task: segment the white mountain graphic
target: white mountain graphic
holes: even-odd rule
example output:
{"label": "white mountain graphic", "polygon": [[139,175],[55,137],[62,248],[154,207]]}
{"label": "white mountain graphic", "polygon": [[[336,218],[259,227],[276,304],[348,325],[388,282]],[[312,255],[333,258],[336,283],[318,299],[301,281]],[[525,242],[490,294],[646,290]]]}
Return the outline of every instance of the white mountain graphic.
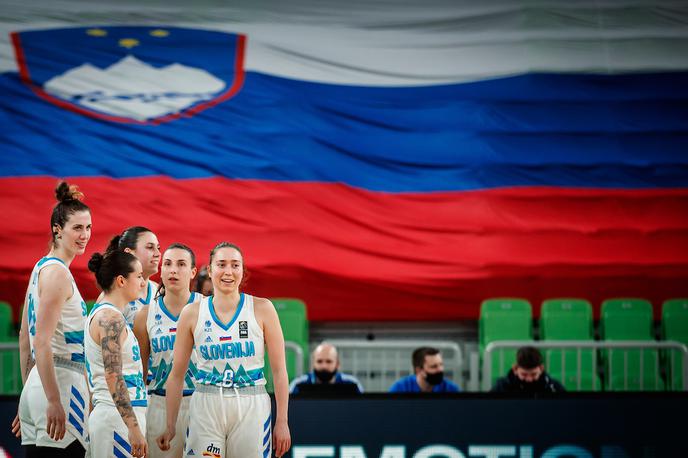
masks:
{"label": "white mountain graphic", "polygon": [[156,68],[130,55],[103,70],[87,63],[66,72],[49,80],[44,87],[47,93],[97,111],[112,115],[131,118],[142,121],[178,112],[200,101],[211,99],[226,87],[225,82],[204,70],[175,63],[162,68]]}

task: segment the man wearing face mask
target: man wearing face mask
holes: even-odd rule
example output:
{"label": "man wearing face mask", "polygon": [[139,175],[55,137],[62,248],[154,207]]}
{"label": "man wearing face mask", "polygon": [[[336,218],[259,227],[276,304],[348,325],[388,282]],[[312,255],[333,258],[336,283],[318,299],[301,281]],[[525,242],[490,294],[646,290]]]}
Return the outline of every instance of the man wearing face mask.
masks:
{"label": "man wearing face mask", "polygon": [[337,350],[333,345],[323,342],[315,348],[311,356],[312,371],[294,379],[290,386],[290,394],[326,392],[331,393],[355,393],[359,394],[363,393],[363,388],[359,381],[353,376],[339,372],[340,365]]}
{"label": "man wearing face mask", "polygon": [[526,346],[520,348],[517,353],[517,360],[508,374],[504,377],[498,379],[491,391],[495,392],[518,393],[556,393],[566,391],[562,384],[545,372],[541,353],[534,347]]}
{"label": "man wearing face mask", "polygon": [[414,369],[414,374],[404,377],[394,383],[390,389],[390,393],[431,392],[436,393],[459,392],[460,388],[454,383],[448,380],[444,379],[444,369],[442,357],[438,349],[430,347],[421,347],[413,351],[412,358],[412,362]]}

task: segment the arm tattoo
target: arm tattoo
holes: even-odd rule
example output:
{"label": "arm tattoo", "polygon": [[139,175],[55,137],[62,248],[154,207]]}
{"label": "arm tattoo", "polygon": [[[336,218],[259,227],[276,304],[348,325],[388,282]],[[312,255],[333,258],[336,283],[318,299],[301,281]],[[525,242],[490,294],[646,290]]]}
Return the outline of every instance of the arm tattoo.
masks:
{"label": "arm tattoo", "polygon": [[102,336],[101,343],[104,368],[105,373],[113,374],[116,376],[115,387],[115,392],[111,394],[116,407],[126,424],[127,417],[133,422],[133,425],[138,425],[130,400],[122,372],[122,354],[119,339],[126,325],[123,319],[103,317],[98,321],[101,328]]}
{"label": "arm tattoo", "polygon": [[25,368],[25,379],[27,378],[31,370],[35,364],[35,362],[31,354],[31,352],[30,351],[27,357]]}

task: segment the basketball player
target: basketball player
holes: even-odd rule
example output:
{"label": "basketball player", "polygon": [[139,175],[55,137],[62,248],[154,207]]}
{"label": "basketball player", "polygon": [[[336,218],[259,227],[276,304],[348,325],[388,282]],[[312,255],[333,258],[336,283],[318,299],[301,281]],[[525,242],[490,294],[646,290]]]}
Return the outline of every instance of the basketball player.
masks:
{"label": "basketball player", "polygon": [[[134,226],[128,228],[120,235],[113,237],[108,246],[106,251],[119,250],[133,254],[138,258],[142,265],[144,278],[146,282],[136,299],[129,303],[124,313],[130,327],[133,327],[134,320],[136,313],[142,306],[150,304],[158,287],[157,283],[149,279],[157,272],[160,261],[160,245],[156,236],[153,232],[146,228],[141,226]],[[97,302],[101,302],[102,294],[101,294]]]}
{"label": "basketball player", "polygon": [[16,433],[19,428],[27,457],[68,457],[84,456],[87,444],[86,417],[88,413],[88,392],[85,379],[83,330],[86,317],[86,308],[69,269],[70,264],[77,255],[83,254],[91,235],[91,212],[81,200],[83,195],[76,187],[60,181],[55,191],[58,202],[53,209],[51,220],[52,241],[49,253],[37,262],[31,274],[25,302],[20,334],[20,357],[24,386],[20,397],[18,417],[13,426]]}
{"label": "basketball player", "polygon": [[184,439],[188,425],[190,397],[194,390],[194,380],[196,369],[193,355],[184,379],[183,398],[176,426],[176,434],[167,451],[160,450],[156,443],[156,438],[165,432],[166,420],[165,389],[169,373],[173,363],[172,356],[176,336],[177,322],[182,309],[189,304],[200,301],[202,297],[199,293],[191,292],[189,287],[197,272],[194,252],[184,244],[174,243],[164,251],[161,269],[162,285],[155,300],[149,305],[144,305],[138,312],[135,319],[134,331],[141,346],[141,355],[145,374],[148,367],[149,354],[151,358],[151,380],[148,385],[149,402],[147,410],[147,436],[149,457],[181,457],[183,453]]}
{"label": "basketball player", "polygon": [[91,458],[120,457],[144,457],[147,451],[147,445],[145,437],[147,396],[143,376],[140,349],[135,336],[127,324],[123,313],[128,303],[136,298],[145,284],[141,263],[133,254],[117,250],[102,255],[96,252],[91,258],[87,267],[95,273],[97,282],[104,292],[102,300],[95,305],[87,319],[85,333],[86,368],[93,401],[93,410],[89,416],[90,454]]}
{"label": "basketball player", "polygon": [[[197,357],[197,374],[196,389],[191,399],[189,427],[184,456],[210,456],[216,458],[262,458],[270,454],[272,445],[278,458],[288,451],[291,441],[287,420],[288,386],[283,336],[278,317],[273,305],[269,300],[239,292],[245,275],[243,256],[238,246],[223,241],[210,252],[209,273],[213,283],[214,295],[184,308],[180,316],[173,358],[175,362],[167,384],[167,413],[166,432],[158,438],[159,447],[165,451],[176,434],[176,424],[182,393],[183,380],[192,349]],[[270,357],[275,388],[276,408],[274,438],[271,437],[271,403],[265,388],[264,353],[266,346]]]}

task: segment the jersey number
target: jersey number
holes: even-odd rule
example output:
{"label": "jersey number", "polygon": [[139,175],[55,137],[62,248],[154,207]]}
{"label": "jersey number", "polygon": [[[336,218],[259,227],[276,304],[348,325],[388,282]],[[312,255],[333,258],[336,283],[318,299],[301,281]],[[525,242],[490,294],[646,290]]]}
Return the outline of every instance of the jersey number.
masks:
{"label": "jersey number", "polygon": [[228,369],[224,371],[224,375],[222,381],[222,386],[228,388],[233,386],[234,371],[232,369]]}

